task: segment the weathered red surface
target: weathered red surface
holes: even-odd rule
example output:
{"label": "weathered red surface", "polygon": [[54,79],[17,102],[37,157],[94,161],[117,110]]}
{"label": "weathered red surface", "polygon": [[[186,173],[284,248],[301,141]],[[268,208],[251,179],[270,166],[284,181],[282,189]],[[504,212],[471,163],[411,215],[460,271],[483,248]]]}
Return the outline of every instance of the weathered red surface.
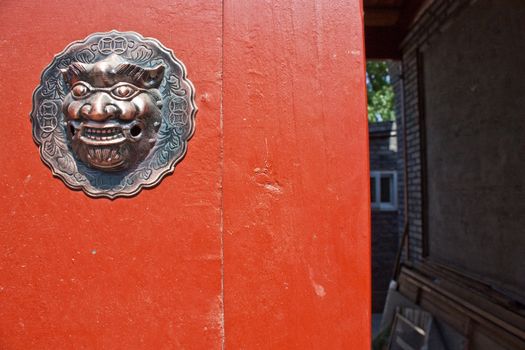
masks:
{"label": "weathered red surface", "polygon": [[[132,1],[91,1],[2,2],[0,6],[0,222],[0,349],[136,349],[219,349],[224,345],[229,349],[369,349],[369,226],[367,142],[360,1],[291,2],[224,1],[224,14],[222,1]],[[30,115],[32,90],[37,86],[43,69],[67,44],[97,31],[133,30],[157,38],[185,63],[197,93],[197,127],[186,157],[160,185],[131,199],[95,200],[68,188],[43,165],[31,137]]]}
{"label": "weathered red surface", "polygon": [[[220,168],[220,134],[219,129],[221,82],[221,2],[208,0],[185,2],[149,1],[3,1],[0,5],[0,196],[0,349],[135,349],[169,349],[178,348],[219,349],[221,342],[221,323]],[[198,131],[190,142],[186,159],[178,165],[174,175],[164,179],[158,188],[144,191],[134,199],[92,200],[82,193],[69,190],[60,180],[54,178],[41,161],[31,137],[30,113],[32,91],[38,84],[42,70],[67,44],[95,32],[113,29],[136,31],[146,36],[156,37],[186,64],[190,77],[196,88],[199,108],[197,124]]]}
{"label": "weathered red surface", "polygon": [[224,215],[224,272],[226,349],[369,349],[369,324],[370,278],[368,145],[364,73],[364,58],[360,1],[243,1],[226,1],[224,16]]}

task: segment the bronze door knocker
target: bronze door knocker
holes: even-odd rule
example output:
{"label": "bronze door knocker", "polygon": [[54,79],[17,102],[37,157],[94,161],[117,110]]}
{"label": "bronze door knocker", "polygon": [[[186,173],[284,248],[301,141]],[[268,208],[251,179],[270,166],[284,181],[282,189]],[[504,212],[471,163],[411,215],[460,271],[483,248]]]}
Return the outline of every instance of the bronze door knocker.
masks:
{"label": "bronze door knocker", "polygon": [[157,185],[166,174],[170,173],[186,153],[187,143],[194,131],[196,109],[193,86],[186,76],[185,66],[172,53],[155,39],[143,37],[137,33],[112,31],[108,33],[94,33],[84,40],[72,43],[62,52],[58,54],[42,74],[41,82],[33,94],[33,109],[31,115],[34,141],[39,145],[41,158],[51,169],[53,173],[73,189],[81,189],[90,196],[115,198],[121,196],[131,196],[139,192],[142,188]]}

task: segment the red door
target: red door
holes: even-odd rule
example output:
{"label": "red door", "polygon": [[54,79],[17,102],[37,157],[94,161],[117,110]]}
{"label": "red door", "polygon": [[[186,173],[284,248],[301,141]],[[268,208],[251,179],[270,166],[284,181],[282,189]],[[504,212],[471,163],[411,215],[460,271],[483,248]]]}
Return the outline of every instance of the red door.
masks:
{"label": "red door", "polygon": [[[5,1],[0,4],[0,167],[1,222],[0,249],[0,349],[299,349],[369,349],[370,262],[368,153],[361,4],[359,0],[314,2],[280,1],[269,2],[205,1],[63,1],[31,2]],[[146,190],[131,198],[94,199],[66,187],[42,162],[31,136],[30,116],[32,90],[38,85],[41,72],[69,42],[112,29],[131,31],[156,38],[184,62],[196,91],[197,125],[185,159],[157,187]]]}

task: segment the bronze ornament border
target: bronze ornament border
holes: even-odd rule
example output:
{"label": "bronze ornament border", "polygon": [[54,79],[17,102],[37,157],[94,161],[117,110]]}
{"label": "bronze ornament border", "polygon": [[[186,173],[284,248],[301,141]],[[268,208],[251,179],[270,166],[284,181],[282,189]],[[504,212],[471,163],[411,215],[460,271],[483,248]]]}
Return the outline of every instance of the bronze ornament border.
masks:
{"label": "bronze ornament border", "polygon": [[[165,176],[172,173],[177,165],[186,155],[188,142],[194,134],[197,109],[195,102],[195,88],[188,78],[185,65],[177,58],[172,50],[164,46],[156,38],[144,37],[138,33],[130,31],[122,32],[113,30],[109,32],[97,32],[89,35],[83,40],[74,41],[54,57],[52,61],[41,74],[39,84],[32,94],[33,105],[30,117],[32,124],[32,134],[34,142],[38,145],[41,159],[51,169],[53,176],[59,178],[71,189],[84,191],[89,196],[95,198],[105,197],[111,199],[134,196],[144,188],[150,188],[159,184]],[[58,84],[65,84],[56,79],[54,89],[49,89],[50,78],[58,77],[58,68],[64,68],[65,62],[74,62],[73,58],[80,58],[93,55],[89,63],[93,63],[112,53],[119,55],[139,49],[144,48],[136,54],[140,61],[149,54],[148,61],[162,62],[166,64],[168,69],[160,88],[163,102],[162,119],[159,134],[159,143],[154,146],[147,158],[135,168],[118,176],[94,169],[90,169],[72,154],[71,147],[68,143],[65,119],[61,109],[61,102],[64,98],[64,87]],[[185,123],[178,121],[171,121],[171,104],[177,101],[185,100]],[[107,47],[99,44],[107,39],[124,38],[127,46],[132,41],[135,46],[128,52],[128,47],[123,49],[112,44]],[[153,165],[153,159],[162,158],[161,166]],[[114,50],[109,53],[102,52],[100,48]],[[44,93],[53,94],[52,98],[45,98]],[[120,183],[110,184],[118,178],[122,179]],[[103,182],[109,180],[109,185]],[[93,43],[97,39],[97,46]]]}

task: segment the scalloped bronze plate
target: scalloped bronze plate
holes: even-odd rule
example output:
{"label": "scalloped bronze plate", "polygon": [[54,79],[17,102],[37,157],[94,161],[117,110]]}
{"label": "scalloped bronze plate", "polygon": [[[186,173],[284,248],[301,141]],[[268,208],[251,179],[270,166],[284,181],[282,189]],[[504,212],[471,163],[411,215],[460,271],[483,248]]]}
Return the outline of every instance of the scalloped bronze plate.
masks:
{"label": "scalloped bronze plate", "polygon": [[84,40],[73,42],[54,58],[50,65],[43,71],[40,84],[34,92],[31,116],[33,137],[39,148],[42,160],[69,188],[82,190],[90,196],[111,198],[133,196],[143,188],[155,186],[165,176],[173,171],[176,165],[185,156],[188,141],[194,132],[196,109],[193,84],[186,78],[186,70],[182,62],[156,39],[142,37],[139,33],[111,31],[107,33],[94,33]]}

